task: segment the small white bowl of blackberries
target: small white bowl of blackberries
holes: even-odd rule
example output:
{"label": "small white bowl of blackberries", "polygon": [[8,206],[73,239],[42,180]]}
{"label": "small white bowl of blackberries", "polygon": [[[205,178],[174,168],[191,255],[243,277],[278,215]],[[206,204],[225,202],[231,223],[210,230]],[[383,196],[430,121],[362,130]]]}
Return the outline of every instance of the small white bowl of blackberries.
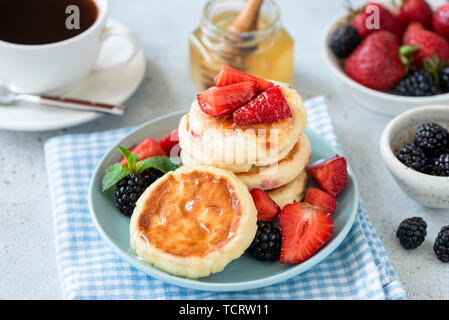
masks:
{"label": "small white bowl of blackberries", "polygon": [[[326,58],[334,73],[344,85],[350,95],[362,105],[377,112],[392,116],[395,116],[411,108],[425,105],[449,103],[449,2],[439,6],[432,6],[425,0],[404,0],[395,2],[395,6],[386,1],[370,2],[359,8],[349,8],[331,24],[326,31],[325,44]],[[379,11],[379,25],[374,27],[371,23],[373,8]]]}
{"label": "small white bowl of blackberries", "polygon": [[421,173],[439,177],[449,177],[449,134],[448,130],[437,123],[433,122],[425,123],[418,127],[414,140],[405,144],[399,151],[397,155],[398,160],[402,162],[407,167]]}
{"label": "small white bowl of blackberries", "polygon": [[386,166],[400,187],[408,196],[427,207],[445,209],[449,208],[449,106],[425,106],[410,110],[394,118],[384,129],[380,142],[380,152]]}

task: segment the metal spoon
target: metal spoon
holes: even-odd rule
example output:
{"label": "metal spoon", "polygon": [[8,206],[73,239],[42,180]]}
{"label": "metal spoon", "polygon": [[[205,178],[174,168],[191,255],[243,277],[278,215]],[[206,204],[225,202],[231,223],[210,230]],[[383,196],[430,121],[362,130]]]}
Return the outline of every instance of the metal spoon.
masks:
{"label": "metal spoon", "polygon": [[18,101],[27,101],[44,105],[68,109],[72,109],[86,111],[92,111],[117,115],[123,115],[126,109],[126,107],[122,105],[113,105],[102,103],[82,100],[71,98],[64,98],[55,96],[41,95],[34,95],[18,93],[12,91],[7,87],[0,85],[0,105],[8,105]]}

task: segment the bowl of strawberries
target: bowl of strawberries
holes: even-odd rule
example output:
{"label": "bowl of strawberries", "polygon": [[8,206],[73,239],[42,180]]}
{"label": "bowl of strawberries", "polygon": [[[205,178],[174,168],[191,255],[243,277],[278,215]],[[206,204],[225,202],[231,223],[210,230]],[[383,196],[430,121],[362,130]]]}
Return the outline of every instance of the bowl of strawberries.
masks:
{"label": "bowl of strawberries", "polygon": [[441,1],[411,0],[401,0],[392,4],[386,1],[370,2],[357,9],[350,9],[331,23],[327,29],[324,43],[326,58],[331,68],[350,96],[363,107],[387,116],[395,116],[412,108],[425,105],[449,103],[449,4]]}

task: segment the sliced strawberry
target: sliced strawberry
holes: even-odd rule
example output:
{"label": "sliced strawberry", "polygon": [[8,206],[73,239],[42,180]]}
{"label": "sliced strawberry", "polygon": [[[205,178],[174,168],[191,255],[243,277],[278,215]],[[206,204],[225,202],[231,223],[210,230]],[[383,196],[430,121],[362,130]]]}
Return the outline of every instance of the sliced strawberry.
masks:
{"label": "sliced strawberry", "polygon": [[301,203],[293,203],[285,206],[282,210],[279,217],[279,221],[282,237],[282,241],[280,263],[300,263],[308,259],[320,249],[331,237],[334,225],[330,215],[316,208],[307,206]]}
{"label": "sliced strawberry", "polygon": [[327,193],[317,188],[308,188],[308,189],[305,196],[304,202],[310,205],[321,209],[331,215],[333,214],[337,204],[335,197],[334,197]]}
{"label": "sliced strawberry", "polygon": [[230,114],[253,99],[255,97],[257,90],[257,84],[253,81],[248,81],[221,87],[214,87],[202,92],[197,95],[199,105],[202,111],[207,114],[213,116],[221,116]]}
{"label": "sliced strawberry", "polygon": [[337,155],[329,159],[323,159],[311,164],[306,167],[307,172],[313,179],[321,189],[334,197],[338,196],[344,188],[348,180],[347,165],[345,158]]}
{"label": "sliced strawberry", "polygon": [[164,151],[169,155],[170,155],[171,149],[176,145],[179,143],[178,130],[179,129],[176,129],[174,130],[162,139],[159,142],[159,144]]}
{"label": "sliced strawberry", "polygon": [[274,220],[280,212],[280,207],[269,197],[267,193],[260,189],[255,188],[250,191],[252,197],[258,213],[258,217],[257,220],[266,222]]}
{"label": "sliced strawberry", "polygon": [[233,122],[237,125],[249,125],[261,123],[271,123],[280,121],[292,117],[292,112],[288,104],[279,87],[276,86],[269,89],[262,93],[253,100],[233,113]]}
{"label": "sliced strawberry", "polygon": [[221,87],[241,82],[250,81],[255,81],[258,86],[258,92],[262,92],[268,89],[273,86],[273,83],[269,81],[253,76],[225,65],[223,65],[220,71],[215,78],[214,82],[217,87]]}
{"label": "sliced strawberry", "polygon": [[[162,148],[159,144],[158,142],[151,138],[147,138],[141,142],[130,150],[132,154],[133,153],[138,154],[139,156],[138,160],[143,160],[150,157],[157,156],[167,156],[167,154]],[[127,163],[126,159],[122,157],[121,161],[119,161],[123,164],[127,165]]]}

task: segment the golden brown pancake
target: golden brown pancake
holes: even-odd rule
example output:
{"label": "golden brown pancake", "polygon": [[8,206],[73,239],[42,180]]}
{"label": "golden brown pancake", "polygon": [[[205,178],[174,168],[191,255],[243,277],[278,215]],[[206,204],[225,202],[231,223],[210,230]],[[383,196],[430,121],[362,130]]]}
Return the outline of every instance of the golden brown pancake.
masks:
{"label": "golden brown pancake", "polygon": [[[269,166],[261,167],[253,166],[252,169],[247,172],[234,173],[242,182],[246,184],[249,189],[258,188],[264,190],[271,190],[282,186],[290,182],[304,169],[310,158],[311,154],[311,148],[309,138],[303,133],[297,142],[287,156],[280,160],[277,164],[273,164]],[[182,150],[181,157],[184,164],[191,165],[196,165],[198,164],[192,155],[189,154],[186,150]]]}
{"label": "golden brown pancake", "polygon": [[185,166],[163,176],[151,185],[139,199],[131,219],[130,229],[131,241],[131,248],[139,257],[160,269],[173,274],[192,278],[203,277],[215,272],[219,272],[231,261],[239,257],[252,242],[257,228],[257,212],[248,190],[245,185],[230,172],[212,167],[200,166]]}
{"label": "golden brown pancake", "polygon": [[[215,162],[210,158],[206,157],[201,144],[197,145],[189,129],[189,114],[185,114],[182,118],[179,125],[179,136],[180,144],[182,149],[181,156],[184,164],[189,165],[210,165],[237,173],[248,172],[261,165],[261,164],[257,162],[252,164],[244,161],[234,161],[234,160],[222,162]],[[291,151],[297,142],[296,140],[293,143],[285,148],[278,154],[272,156],[270,163],[272,164],[286,157]],[[221,151],[218,149],[217,153]]]}
{"label": "golden brown pancake", "polygon": [[303,171],[309,160],[311,155],[311,146],[308,137],[303,133],[289,154],[275,165],[274,164],[264,167],[254,167],[250,172],[236,173],[236,176],[246,184],[249,189],[258,188],[264,190],[270,190],[282,187],[295,179],[300,172]]}

